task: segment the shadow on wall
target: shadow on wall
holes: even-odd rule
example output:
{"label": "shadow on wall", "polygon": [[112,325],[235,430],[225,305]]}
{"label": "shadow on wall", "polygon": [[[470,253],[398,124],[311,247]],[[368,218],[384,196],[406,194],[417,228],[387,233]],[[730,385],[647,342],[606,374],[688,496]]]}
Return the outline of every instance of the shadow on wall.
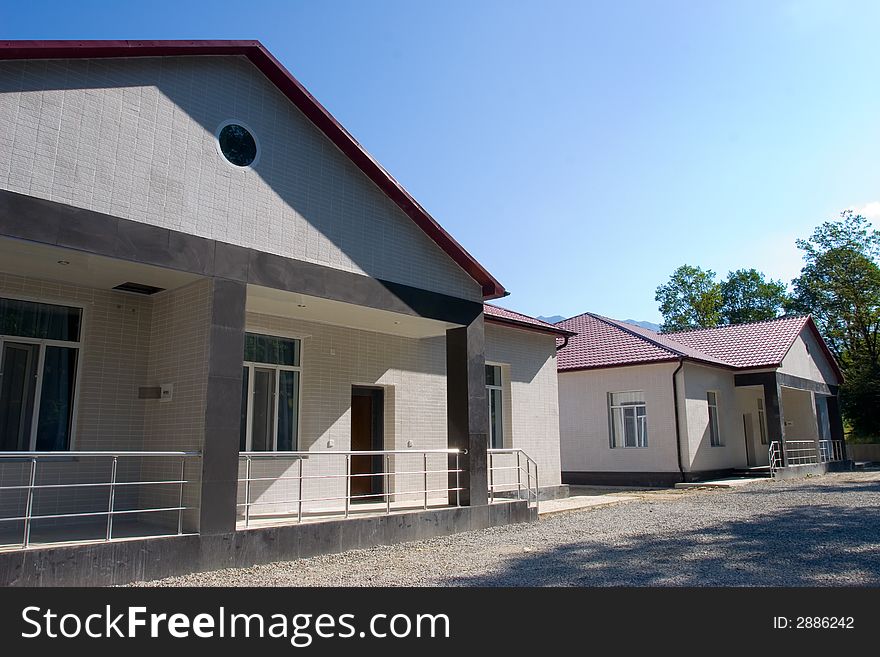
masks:
{"label": "shadow on wall", "polygon": [[[880,586],[880,523],[865,523],[865,510],[844,506],[820,506],[794,509],[757,517],[747,521],[726,522],[672,536],[635,535],[615,545],[608,541],[582,540],[508,560],[501,569],[484,576],[451,578],[446,584],[468,586],[805,586],[838,585],[848,580],[854,585]],[[854,488],[847,486],[842,491],[852,494]],[[829,574],[838,575],[841,579],[829,580]],[[869,487],[876,492],[880,486]]]}
{"label": "shadow on wall", "polygon": [[[199,218],[199,235],[227,242],[245,242],[257,249],[277,253],[303,244],[307,260],[344,269],[355,268],[376,279],[401,282],[461,297],[478,285],[435,244],[250,62],[241,57],[132,58],[121,67],[116,60],[69,60],[60,64],[45,61],[5,62],[6,66],[22,66],[27,74],[0,76],[0,92],[54,91],[113,88],[122,91],[111,99],[87,99],[88,109],[100,110],[106,104],[100,133],[129,135],[132,150],[147,140],[156,156],[145,162],[132,162],[107,172],[101,170],[101,160],[79,162],[59,151],[56,166],[80,177],[79,169],[97,167],[97,176],[123,177],[122,184],[141,188],[141,194],[183,214],[195,211],[206,193],[213,196],[214,216]],[[273,223],[271,199],[260,198],[258,203],[244,203],[243,189],[257,190],[215,152],[214,134],[223,120],[238,119],[254,130],[262,150],[253,170],[287,208],[280,221],[277,207]],[[89,209],[117,214],[117,210],[130,209],[134,215],[148,212],[114,190],[108,205]],[[194,139],[176,113],[183,113],[204,129],[203,139]],[[335,252],[308,235],[305,224],[318,232],[339,251]],[[174,108],[140,92],[138,87],[155,88]],[[164,215],[158,223],[180,230],[178,217]],[[406,304],[414,303],[396,284],[387,287]],[[259,230],[241,217],[266,218]],[[164,130],[156,129],[165,120]]]}

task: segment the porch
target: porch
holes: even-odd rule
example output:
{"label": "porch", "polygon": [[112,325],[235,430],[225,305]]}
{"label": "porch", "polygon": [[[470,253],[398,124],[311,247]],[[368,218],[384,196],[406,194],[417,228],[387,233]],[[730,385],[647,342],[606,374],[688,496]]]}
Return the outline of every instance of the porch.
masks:
{"label": "porch", "polygon": [[783,372],[776,371],[750,374],[736,375],[737,403],[742,415],[747,458],[750,472],[763,471],[775,478],[786,478],[817,474],[847,467],[848,462],[836,387],[822,382],[793,376]]}
{"label": "porch", "polygon": [[[128,257],[113,257],[66,247],[0,237],[0,356],[3,360],[0,463],[0,550],[35,549],[46,545],[131,541],[146,537],[226,535],[237,530],[485,505],[498,492],[498,503],[521,499],[533,510],[537,500],[537,466],[521,455],[522,473],[499,469],[490,487],[486,452],[487,414],[482,334],[482,305],[214,243],[198,246],[212,262],[167,262],[170,253],[127,249]],[[244,261],[242,280],[217,275],[220,267],[227,276],[236,261]],[[162,229],[137,227],[150,235]]]}

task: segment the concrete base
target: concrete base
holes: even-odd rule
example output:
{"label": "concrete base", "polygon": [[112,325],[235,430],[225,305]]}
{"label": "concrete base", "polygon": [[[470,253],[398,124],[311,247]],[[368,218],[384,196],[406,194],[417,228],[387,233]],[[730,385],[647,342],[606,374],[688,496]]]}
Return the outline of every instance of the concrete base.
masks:
{"label": "concrete base", "polygon": [[563,484],[556,486],[552,486],[540,487],[538,490],[538,497],[539,501],[547,501],[551,500],[564,499],[570,497],[570,490],[568,484]]}
{"label": "concrete base", "polygon": [[784,480],[795,479],[804,477],[821,475],[831,472],[844,472],[853,470],[854,466],[852,461],[848,460],[819,464],[813,464],[789,466],[777,469],[774,474],[774,479],[779,480]]}
{"label": "concrete base", "polygon": [[537,520],[537,510],[529,507],[525,501],[510,501],[484,506],[447,508],[331,521],[252,528],[225,534],[205,536],[199,535],[117,541],[106,543],[33,548],[0,553],[0,586],[92,586],[113,585],[231,567],[241,567],[423,539],[495,526]]}

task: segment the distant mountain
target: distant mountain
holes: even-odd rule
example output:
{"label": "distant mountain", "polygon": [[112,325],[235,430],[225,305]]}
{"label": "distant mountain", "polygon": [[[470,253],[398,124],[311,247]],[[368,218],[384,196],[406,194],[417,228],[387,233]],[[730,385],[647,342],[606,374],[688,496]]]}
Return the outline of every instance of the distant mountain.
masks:
{"label": "distant mountain", "polygon": [[651,322],[634,320],[632,319],[627,319],[622,322],[629,324],[634,325],[654,331],[659,332],[660,330],[660,325]]}
{"label": "distant mountain", "polygon": [[549,323],[556,323],[566,318],[558,314],[551,316],[538,316],[537,319]]}

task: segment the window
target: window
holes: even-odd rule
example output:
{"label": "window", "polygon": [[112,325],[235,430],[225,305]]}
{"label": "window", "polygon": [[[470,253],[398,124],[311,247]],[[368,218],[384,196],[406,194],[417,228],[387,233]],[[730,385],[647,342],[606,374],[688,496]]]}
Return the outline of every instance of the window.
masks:
{"label": "window", "polygon": [[765,411],[764,406],[764,402],[762,398],[757,398],[758,419],[761,442],[762,445],[768,445],[767,431]]}
{"label": "window", "polygon": [[64,451],[70,448],[73,426],[73,416],[82,316],[82,308],[13,299],[0,298],[0,415],[0,451]]}
{"label": "window", "polygon": [[711,446],[722,446],[719,428],[717,397],[717,393],[713,391],[708,391],[707,396],[709,421],[710,443]]}
{"label": "window", "polygon": [[298,431],[301,387],[300,340],[247,333],[245,339],[241,405],[240,451],[295,451],[298,447]]}
{"label": "window", "polygon": [[486,387],[489,417],[489,447],[497,449],[503,448],[503,392],[501,367],[496,365],[485,365],[486,377]]}
{"label": "window", "polygon": [[220,153],[234,166],[243,168],[253,165],[258,156],[258,147],[255,138],[248,129],[239,123],[230,121],[222,125],[217,134],[217,142]]}
{"label": "window", "polygon": [[643,391],[627,392],[609,393],[610,420],[611,430],[611,447],[636,448],[647,448],[647,416],[645,399]]}

